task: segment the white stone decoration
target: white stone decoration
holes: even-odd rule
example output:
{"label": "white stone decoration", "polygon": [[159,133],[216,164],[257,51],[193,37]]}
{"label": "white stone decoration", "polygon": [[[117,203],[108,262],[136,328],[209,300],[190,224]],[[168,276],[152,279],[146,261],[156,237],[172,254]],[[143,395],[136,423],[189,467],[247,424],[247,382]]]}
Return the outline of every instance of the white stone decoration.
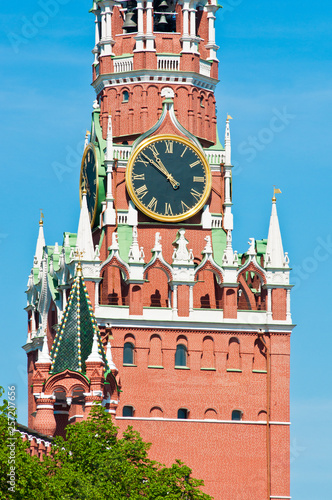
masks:
{"label": "white stone decoration", "polygon": [[161,97],[163,97],[169,99],[169,98],[173,99],[175,95],[174,92],[174,90],[170,87],[164,87],[161,91]]}
{"label": "white stone decoration", "polygon": [[99,352],[98,337],[97,333],[95,331],[94,333],[92,349],[92,350],[89,356],[86,360],[86,362],[100,362],[104,364],[103,358]]}
{"label": "white stone decoration", "polygon": [[115,364],[114,363],[112,355],[111,346],[110,340],[108,340],[106,351],[106,359],[109,367],[111,371],[116,371],[117,374],[118,372],[118,370]]}

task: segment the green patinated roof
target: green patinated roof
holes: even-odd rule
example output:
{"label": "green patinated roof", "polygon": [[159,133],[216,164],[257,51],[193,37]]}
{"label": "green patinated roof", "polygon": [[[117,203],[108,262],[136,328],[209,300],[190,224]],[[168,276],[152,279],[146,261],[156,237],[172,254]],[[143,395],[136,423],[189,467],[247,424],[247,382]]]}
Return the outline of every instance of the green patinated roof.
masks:
{"label": "green patinated roof", "polygon": [[218,129],[216,126],[216,144],[207,149],[209,150],[207,151],[215,150],[220,151],[224,151],[224,147],[221,143],[219,137]]}
{"label": "green patinated roof", "polygon": [[266,254],[267,240],[268,239],[264,239],[260,240],[256,240],[256,250],[258,255],[264,255]]}
{"label": "green patinated roof", "polygon": [[118,235],[119,249],[119,254],[123,261],[128,262],[128,258],[130,247],[132,243],[132,227],[127,225],[119,225],[117,231]]}
{"label": "green patinated roof", "polygon": [[212,236],[213,256],[215,261],[218,265],[222,266],[222,259],[224,251],[226,247],[227,241],[227,237],[225,232],[223,229],[219,229],[213,228],[211,232],[212,232]]}
{"label": "green patinated roof", "polygon": [[51,352],[52,364],[51,369],[51,373],[60,373],[67,369],[73,371],[83,373],[87,372],[85,363],[92,350],[94,332],[96,332],[98,337],[99,351],[104,361],[107,373],[109,369],[96,320],[94,316],[91,304],[84,281],[82,276],[76,276],[72,286],[64,314],[62,318],[60,328],[56,335]]}

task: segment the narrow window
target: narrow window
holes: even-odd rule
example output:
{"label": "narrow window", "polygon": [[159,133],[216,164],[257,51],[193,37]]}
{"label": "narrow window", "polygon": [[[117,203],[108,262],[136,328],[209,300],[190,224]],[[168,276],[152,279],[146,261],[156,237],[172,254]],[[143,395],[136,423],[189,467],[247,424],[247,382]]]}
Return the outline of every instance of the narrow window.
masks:
{"label": "narrow window", "polygon": [[187,365],[187,348],[186,346],[182,344],[178,344],[176,348],[175,359],[175,366],[182,367],[186,367]]}
{"label": "narrow window", "polygon": [[188,410],[184,408],[180,408],[178,411],[177,416],[178,419],[188,419],[188,414],[189,414]]}
{"label": "narrow window", "polygon": [[131,342],[127,342],[124,344],[123,357],[123,364],[126,365],[133,365],[134,363],[134,346]]}
{"label": "narrow window", "polygon": [[128,102],[129,100],[129,92],[125,90],[122,95],[123,95],[123,101],[121,102]]}
{"label": "narrow window", "polygon": [[232,413],[232,420],[235,421],[240,421],[242,420],[242,416],[243,414],[241,410],[233,410]]}
{"label": "narrow window", "polygon": [[125,406],[123,407],[122,416],[125,417],[133,417],[134,413],[134,408],[131,406]]}

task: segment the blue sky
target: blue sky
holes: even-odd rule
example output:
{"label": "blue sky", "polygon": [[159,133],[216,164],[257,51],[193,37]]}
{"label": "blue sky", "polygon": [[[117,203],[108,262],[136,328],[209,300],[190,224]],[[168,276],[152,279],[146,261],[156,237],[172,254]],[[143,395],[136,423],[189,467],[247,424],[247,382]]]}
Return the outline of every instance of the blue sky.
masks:
{"label": "blue sky", "polygon": [[[220,47],[220,82],[217,92],[219,134],[223,140],[226,113],[233,115],[231,126],[234,169],[233,194],[235,225],[233,236],[234,248],[241,252],[247,250],[248,237],[267,238],[273,184],[282,189],[277,205],[285,251],[289,252],[293,272],[292,315],[297,327],[293,332],[291,365],[292,475],[292,497],[297,500],[327,500],[331,498],[332,399],[331,392],[331,293],[330,288],[332,253],[331,194],[331,132],[332,94],[331,85],[332,5],[326,0],[316,6],[310,1],[224,0],[224,10],[218,14],[217,42]],[[91,1],[54,0],[56,9],[45,14],[46,1],[7,2],[3,7],[0,25],[2,34],[0,44],[2,75],[0,90],[0,130],[2,187],[0,201],[1,226],[0,231],[1,273],[2,349],[0,369],[0,385],[16,384],[19,421],[26,422],[26,355],[21,348],[26,338],[25,289],[35,250],[40,207],[44,209],[46,239],[48,243],[61,242],[63,230],[76,232],[79,213],[78,181],[84,134],[89,126],[94,93],[90,87],[94,25],[93,18],[88,12]],[[59,174],[59,164],[67,168]]]}

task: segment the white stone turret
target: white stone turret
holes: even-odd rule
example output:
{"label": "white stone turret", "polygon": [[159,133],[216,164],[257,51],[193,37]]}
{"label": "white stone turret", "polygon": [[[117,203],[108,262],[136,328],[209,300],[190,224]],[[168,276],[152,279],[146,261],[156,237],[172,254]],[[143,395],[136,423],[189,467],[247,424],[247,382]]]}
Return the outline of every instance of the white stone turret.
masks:
{"label": "white stone turret", "polygon": [[288,268],[288,257],[284,254],[282,240],[277,212],[276,203],[276,197],[274,196],[272,200],[272,210],[271,214],[267,245],[266,252],[266,257],[265,264],[267,268],[274,268],[281,269]]}
{"label": "white stone turret", "polygon": [[106,359],[109,367],[112,372],[114,372],[118,373],[118,370],[115,364],[114,363],[112,355],[111,346],[110,341],[108,340],[106,352]]}
{"label": "white stone turret", "polygon": [[230,129],[229,120],[233,118],[229,115],[227,115],[226,123],[225,138],[225,153],[224,178],[225,193],[224,210],[224,217],[223,228],[227,231],[233,231],[233,216],[231,208],[232,207],[231,184],[232,169],[231,160],[231,144]]}
{"label": "white stone turret", "polygon": [[231,165],[231,142],[230,127],[229,120],[233,118],[229,115],[227,115],[226,123],[225,136],[225,146],[224,144],[225,150],[226,159],[225,161],[225,165]]}
{"label": "white stone turret", "polygon": [[96,331],[94,334],[93,341],[92,350],[89,356],[86,360],[86,362],[97,362],[104,363],[104,362],[100,353],[99,354],[98,341],[98,337]]}
{"label": "white stone turret", "polygon": [[79,252],[83,252],[83,261],[93,261],[95,253],[92,236],[90,218],[88,209],[87,204],[86,192],[83,190],[82,197],[82,203],[77,236],[77,241],[76,245]]}
{"label": "white stone turret", "polygon": [[36,363],[36,364],[41,363],[50,363],[51,365],[51,358],[49,354],[48,343],[47,339],[47,335],[45,333],[43,340],[43,344],[42,351],[38,351],[38,360]]}
{"label": "white stone turret", "polygon": [[37,240],[36,249],[34,259],[34,267],[39,267],[43,257],[43,250],[45,246],[45,240],[43,228],[43,220],[44,216],[41,212],[41,215],[39,223],[39,232]]}

